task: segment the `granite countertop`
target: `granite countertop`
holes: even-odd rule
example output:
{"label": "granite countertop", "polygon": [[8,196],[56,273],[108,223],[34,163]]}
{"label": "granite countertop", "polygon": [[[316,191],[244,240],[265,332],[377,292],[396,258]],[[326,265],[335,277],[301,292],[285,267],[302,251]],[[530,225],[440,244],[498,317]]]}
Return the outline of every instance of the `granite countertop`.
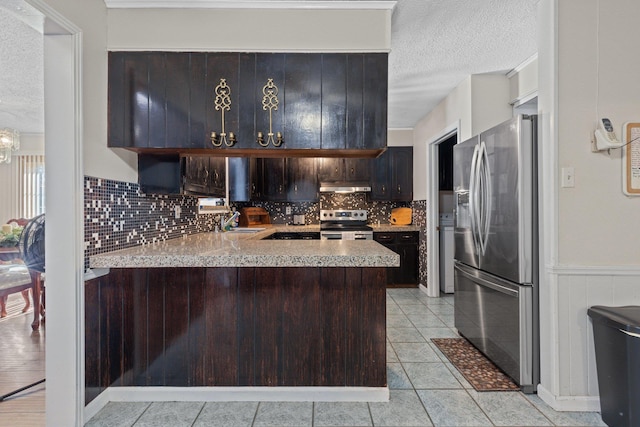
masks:
{"label": "granite countertop", "polygon": [[373,228],[373,232],[406,232],[419,231],[422,229],[416,225],[395,225],[388,223],[382,223],[380,224],[369,224]]}
{"label": "granite countertop", "polygon": [[372,240],[365,241],[329,240],[259,240],[278,231],[319,231],[319,225],[312,226],[274,226],[259,232],[250,234],[234,232],[220,233],[202,233],[156,243],[90,256],[90,268],[135,268],[158,267],[356,267],[382,267],[399,266],[399,255]]}

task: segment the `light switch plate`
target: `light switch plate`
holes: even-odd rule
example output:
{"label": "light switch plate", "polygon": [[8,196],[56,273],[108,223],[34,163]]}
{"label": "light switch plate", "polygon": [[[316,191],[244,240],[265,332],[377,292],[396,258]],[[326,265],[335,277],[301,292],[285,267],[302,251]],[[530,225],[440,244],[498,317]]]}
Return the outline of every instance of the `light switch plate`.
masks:
{"label": "light switch plate", "polygon": [[574,168],[572,167],[563,167],[561,171],[562,178],[561,179],[561,187],[564,188],[571,188],[575,187],[575,183]]}
{"label": "light switch plate", "polygon": [[288,206],[284,209],[286,210],[286,214],[289,215],[292,213],[292,208],[289,206]]}

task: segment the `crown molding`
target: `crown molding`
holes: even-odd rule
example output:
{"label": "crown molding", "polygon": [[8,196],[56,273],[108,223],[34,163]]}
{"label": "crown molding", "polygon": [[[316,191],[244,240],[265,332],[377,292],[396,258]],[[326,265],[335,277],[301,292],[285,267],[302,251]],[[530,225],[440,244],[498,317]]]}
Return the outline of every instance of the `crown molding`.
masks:
{"label": "crown molding", "polygon": [[196,8],[233,9],[315,9],[338,10],[393,10],[396,5],[397,1],[310,1],[276,0],[271,1],[261,0],[103,0],[108,8],[181,8],[185,9]]}

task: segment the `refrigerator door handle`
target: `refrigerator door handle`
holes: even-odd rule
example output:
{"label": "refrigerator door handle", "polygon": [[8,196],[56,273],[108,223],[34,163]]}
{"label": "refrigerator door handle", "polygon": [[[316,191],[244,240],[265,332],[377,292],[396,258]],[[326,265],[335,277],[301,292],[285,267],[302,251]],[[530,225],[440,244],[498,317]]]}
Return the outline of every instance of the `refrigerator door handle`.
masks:
{"label": "refrigerator door handle", "polygon": [[470,179],[469,188],[469,214],[471,234],[472,234],[474,246],[477,253],[479,248],[478,230],[478,219],[477,215],[478,209],[478,167],[479,145],[475,145],[471,163]]}
{"label": "refrigerator door handle", "polygon": [[479,162],[481,166],[480,171],[482,194],[481,219],[479,235],[480,233],[480,245],[483,256],[486,251],[489,235],[490,224],[492,208],[492,186],[488,155],[485,142],[482,140],[480,148]]}
{"label": "refrigerator door handle", "polygon": [[495,282],[489,281],[476,275],[469,273],[466,268],[462,266],[458,263],[456,263],[455,268],[462,274],[471,280],[483,286],[511,296],[518,297],[519,291],[499,284]]}

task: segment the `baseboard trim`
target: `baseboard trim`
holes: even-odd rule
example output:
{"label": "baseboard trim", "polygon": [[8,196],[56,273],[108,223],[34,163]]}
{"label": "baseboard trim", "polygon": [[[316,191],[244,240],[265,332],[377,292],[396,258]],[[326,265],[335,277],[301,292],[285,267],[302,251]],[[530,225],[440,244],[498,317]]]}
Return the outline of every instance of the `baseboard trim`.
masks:
{"label": "baseboard trim", "polygon": [[324,402],[385,402],[389,400],[389,387],[109,387],[85,407],[84,414],[85,420],[88,420],[100,411],[108,402],[191,401],[202,401],[206,402],[221,401],[280,401],[299,402],[303,401]]}
{"label": "baseboard trim", "polygon": [[109,396],[109,389],[107,389],[101,393],[93,399],[90,403],[85,406],[83,416],[84,417],[83,424],[90,420],[94,416],[110,401]]}
{"label": "baseboard trim", "polygon": [[557,411],[562,412],[600,412],[600,400],[598,396],[556,396],[554,395],[541,385],[538,385],[537,390],[538,396],[547,404]]}

